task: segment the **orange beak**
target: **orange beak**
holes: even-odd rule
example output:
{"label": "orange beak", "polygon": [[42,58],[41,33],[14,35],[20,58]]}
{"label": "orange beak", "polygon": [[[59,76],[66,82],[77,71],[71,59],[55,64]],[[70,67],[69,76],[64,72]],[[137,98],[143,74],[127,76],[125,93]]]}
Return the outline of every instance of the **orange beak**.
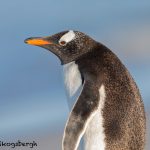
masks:
{"label": "orange beak", "polygon": [[44,40],[43,38],[29,38],[25,40],[25,43],[32,45],[40,46],[45,45],[52,44],[52,42]]}

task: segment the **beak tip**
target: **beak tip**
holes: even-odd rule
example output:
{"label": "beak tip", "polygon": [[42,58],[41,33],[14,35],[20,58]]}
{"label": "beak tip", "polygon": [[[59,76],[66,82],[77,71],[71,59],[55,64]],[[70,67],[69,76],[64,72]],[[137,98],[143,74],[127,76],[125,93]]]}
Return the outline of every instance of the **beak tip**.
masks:
{"label": "beak tip", "polygon": [[27,44],[27,42],[28,44],[27,39],[25,39],[24,42],[25,43]]}
{"label": "beak tip", "polygon": [[29,41],[33,39],[32,38],[28,38],[24,40],[24,43],[29,44]]}

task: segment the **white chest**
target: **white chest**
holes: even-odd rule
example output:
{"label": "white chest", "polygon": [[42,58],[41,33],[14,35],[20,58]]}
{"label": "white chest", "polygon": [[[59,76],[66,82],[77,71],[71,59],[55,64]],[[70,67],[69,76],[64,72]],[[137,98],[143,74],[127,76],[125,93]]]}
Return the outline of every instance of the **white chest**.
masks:
{"label": "white chest", "polygon": [[70,96],[68,97],[72,97],[77,91],[81,85],[82,83],[81,75],[79,69],[78,70],[78,65],[73,62],[72,62],[70,63],[69,63],[65,65],[64,66],[64,80],[68,95]]}
{"label": "white chest", "polygon": [[99,107],[97,111],[89,123],[85,132],[85,137],[84,135],[85,143],[85,150],[105,150],[105,137],[103,123],[104,119],[103,121],[103,113],[102,111],[104,107],[105,97],[105,92],[104,85],[102,85],[99,90],[100,99],[99,103]]}

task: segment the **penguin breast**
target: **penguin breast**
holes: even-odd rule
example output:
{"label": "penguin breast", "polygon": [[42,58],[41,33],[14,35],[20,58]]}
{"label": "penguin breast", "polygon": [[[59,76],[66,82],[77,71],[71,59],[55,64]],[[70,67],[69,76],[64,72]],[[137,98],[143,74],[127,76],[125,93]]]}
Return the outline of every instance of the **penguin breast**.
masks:
{"label": "penguin breast", "polygon": [[77,92],[77,91],[81,85],[82,84],[82,80],[80,72],[78,68],[78,66],[79,65],[75,64],[75,62],[70,62],[72,63],[65,64],[64,67],[64,80],[65,86],[67,90],[67,92],[70,98],[71,97]]}

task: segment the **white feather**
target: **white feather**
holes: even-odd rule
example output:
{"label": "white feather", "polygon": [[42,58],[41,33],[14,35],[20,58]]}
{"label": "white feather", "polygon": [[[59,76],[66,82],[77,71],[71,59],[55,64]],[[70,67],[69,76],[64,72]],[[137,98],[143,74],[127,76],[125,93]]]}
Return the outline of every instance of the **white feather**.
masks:
{"label": "white feather", "polygon": [[69,97],[72,97],[80,87],[82,83],[81,75],[79,69],[78,70],[78,65],[74,63],[76,62],[70,62],[72,63],[69,63],[65,65],[64,66],[64,80],[65,84]]}
{"label": "white feather", "polygon": [[102,85],[99,90],[100,99],[99,103],[99,107],[96,113],[95,114],[95,115],[91,120],[87,126],[87,130],[86,128],[84,139],[85,143],[85,150],[105,150],[105,137],[103,123],[104,122],[103,117],[103,113],[102,111],[104,107],[105,99],[105,92],[104,85]]}
{"label": "white feather", "polygon": [[[80,135],[77,141],[76,146],[74,150],[77,150],[78,147],[81,139],[83,136],[86,130],[87,126],[88,126],[90,121],[92,120],[96,113],[96,111],[92,112],[92,113],[88,119],[81,133],[80,134]],[[92,150],[98,150],[96,149],[89,149]],[[86,148],[85,150],[87,150]],[[101,150],[101,149],[100,148],[100,150]]]}
{"label": "white feather", "polygon": [[71,30],[65,34],[60,38],[59,42],[64,41],[67,43],[73,40],[74,38],[75,40],[75,33]]}

